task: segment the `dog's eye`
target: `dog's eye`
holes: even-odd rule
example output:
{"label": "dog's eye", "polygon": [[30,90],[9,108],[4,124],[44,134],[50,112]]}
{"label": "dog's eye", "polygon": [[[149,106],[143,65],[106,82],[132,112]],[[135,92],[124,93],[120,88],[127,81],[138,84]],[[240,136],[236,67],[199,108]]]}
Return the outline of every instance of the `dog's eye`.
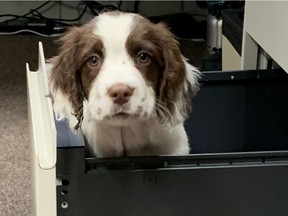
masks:
{"label": "dog's eye", "polygon": [[90,66],[95,67],[99,66],[101,62],[100,58],[98,57],[100,56],[94,55],[90,57],[87,62]]}
{"label": "dog's eye", "polygon": [[149,63],[151,59],[151,57],[149,53],[142,51],[138,53],[137,58],[137,62],[143,64]]}

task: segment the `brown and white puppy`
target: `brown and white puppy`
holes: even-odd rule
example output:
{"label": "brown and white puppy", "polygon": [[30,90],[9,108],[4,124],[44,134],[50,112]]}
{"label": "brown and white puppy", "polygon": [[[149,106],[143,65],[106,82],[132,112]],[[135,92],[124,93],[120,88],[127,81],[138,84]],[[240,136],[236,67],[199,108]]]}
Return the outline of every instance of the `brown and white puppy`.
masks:
{"label": "brown and white puppy", "polygon": [[60,40],[62,44],[59,55],[53,59],[50,74],[50,86],[54,101],[54,110],[58,120],[68,118],[71,129],[81,129],[86,139],[89,149],[97,157],[110,157],[128,155],[150,155],[187,154],[189,150],[189,144],[183,124],[191,109],[191,98],[198,90],[197,80],[199,73],[194,67],[188,64],[180,52],[178,44],[174,37],[164,24],[154,24],[137,14],[118,12],[106,12],[96,17],[88,23],[80,27],[72,27]]}

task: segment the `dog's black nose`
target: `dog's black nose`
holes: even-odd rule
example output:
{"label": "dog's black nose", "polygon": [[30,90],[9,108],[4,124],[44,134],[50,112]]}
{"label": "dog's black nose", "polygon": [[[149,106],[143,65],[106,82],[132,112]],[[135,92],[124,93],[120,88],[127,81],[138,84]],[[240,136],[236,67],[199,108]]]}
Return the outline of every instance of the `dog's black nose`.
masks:
{"label": "dog's black nose", "polygon": [[134,88],[131,87],[125,84],[117,83],[118,84],[114,84],[108,91],[108,94],[113,101],[113,102],[117,104],[122,105],[128,102],[133,94]]}

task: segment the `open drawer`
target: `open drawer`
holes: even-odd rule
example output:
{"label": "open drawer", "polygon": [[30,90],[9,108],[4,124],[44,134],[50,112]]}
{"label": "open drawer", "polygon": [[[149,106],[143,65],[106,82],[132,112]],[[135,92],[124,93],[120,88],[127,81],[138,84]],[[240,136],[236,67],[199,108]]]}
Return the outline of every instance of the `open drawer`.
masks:
{"label": "open drawer", "polygon": [[54,120],[50,99],[46,96],[45,68],[43,51],[40,45],[40,64],[38,72],[30,72],[27,67],[31,148],[33,200],[33,215],[46,216],[62,215],[109,216],[117,215],[134,216],[177,216],[210,216],[241,216],[245,215],[262,216],[267,215],[287,216],[288,211],[288,76],[283,70],[264,70],[224,72],[204,72],[200,92],[193,100],[193,111],[186,123],[186,129],[191,141],[191,154],[182,156],[125,157],[121,158],[86,158],[84,142],[82,134],[73,134],[65,122],[58,122]]}

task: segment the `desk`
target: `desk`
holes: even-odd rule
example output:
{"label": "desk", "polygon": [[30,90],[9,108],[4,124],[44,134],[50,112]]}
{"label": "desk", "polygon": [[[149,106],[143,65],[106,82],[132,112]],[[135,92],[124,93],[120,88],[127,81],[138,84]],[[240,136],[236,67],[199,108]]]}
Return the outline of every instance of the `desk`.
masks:
{"label": "desk", "polygon": [[269,56],[281,67],[288,73],[288,62],[287,58],[288,42],[287,44],[288,36],[288,27],[287,23],[288,17],[288,1],[264,1],[246,0],[243,36],[242,55],[241,69],[254,69],[258,68],[265,69],[265,62]]}

